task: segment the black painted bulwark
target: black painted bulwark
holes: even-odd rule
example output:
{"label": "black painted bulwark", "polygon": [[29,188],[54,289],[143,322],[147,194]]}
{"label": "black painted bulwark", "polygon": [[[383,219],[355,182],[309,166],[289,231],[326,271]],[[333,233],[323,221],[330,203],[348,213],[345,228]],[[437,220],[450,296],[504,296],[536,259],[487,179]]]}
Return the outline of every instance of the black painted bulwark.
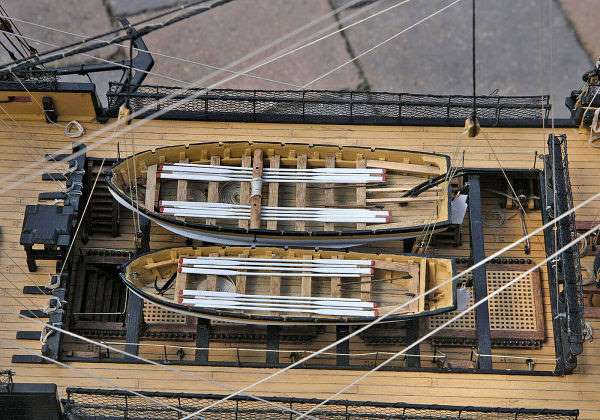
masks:
{"label": "black painted bulwark", "polygon": [[[471,250],[473,263],[476,264],[485,259],[484,237],[481,204],[481,198],[480,177],[477,175],[471,175],[468,178],[469,189],[468,198],[469,220],[470,226]],[[479,369],[492,369],[491,346],[491,338],[488,303],[486,301],[475,309],[475,314],[478,354],[485,355],[478,359]],[[473,283],[474,301],[476,302],[484,298],[488,295],[486,272],[485,263],[473,270]]]}

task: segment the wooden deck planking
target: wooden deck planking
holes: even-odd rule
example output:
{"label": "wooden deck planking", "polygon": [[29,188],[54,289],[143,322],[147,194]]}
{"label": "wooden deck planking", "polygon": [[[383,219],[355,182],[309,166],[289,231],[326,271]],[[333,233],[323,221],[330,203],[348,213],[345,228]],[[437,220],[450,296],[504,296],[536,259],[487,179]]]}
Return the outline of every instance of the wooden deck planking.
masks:
{"label": "wooden deck planking", "polygon": [[[600,370],[600,344],[596,341],[586,344],[577,374],[566,377],[525,377],[498,375],[443,374],[424,372],[378,372],[347,394],[347,398],[368,400],[447,404],[474,404],[472,395],[477,394],[477,405],[552,408],[581,408],[583,419],[600,418],[600,410],[593,387]],[[460,128],[390,127],[271,124],[253,124],[153,121],[135,132],[137,150],[185,142],[239,139],[292,140],[346,145],[363,144],[365,138],[369,139],[369,146],[388,146],[406,149],[451,153],[464,142]],[[17,190],[4,192],[0,196],[8,198],[0,203],[3,251],[0,260],[6,279],[1,279],[0,302],[7,313],[1,314],[0,337],[9,341],[1,347],[11,348],[11,338],[18,329],[37,329],[35,322],[19,320],[14,314],[25,306],[31,307],[32,302],[11,285],[10,280],[19,289],[26,284],[45,284],[54,267],[51,261],[41,261],[39,272],[25,274],[18,269],[25,264],[24,253],[18,243],[24,205],[35,203],[37,192],[54,188],[51,183],[41,182],[36,178]],[[0,158],[0,175],[5,176],[40,158],[42,154],[70,144],[59,129],[42,123],[19,122],[20,127],[10,132],[0,132],[0,146],[6,151]],[[138,389],[171,390],[194,392],[225,392],[196,379],[190,379],[143,365],[73,364],[114,380],[121,385]],[[257,392],[262,395],[290,395],[304,397],[326,397],[356,376],[357,372],[333,370],[317,372],[305,369],[291,372],[262,386]],[[503,167],[532,168],[534,151],[543,152],[547,135],[541,129],[485,128]],[[599,170],[596,165],[600,151],[589,147],[585,136],[571,129],[561,129],[556,132],[567,132],[569,138],[570,168],[576,203],[596,192]],[[68,385],[102,387],[106,386],[77,372],[46,365],[13,365],[9,355],[24,352],[12,349],[0,356],[0,366],[16,370],[19,382],[56,381],[62,390]],[[270,370],[209,367],[180,367],[200,378],[207,377],[235,386],[264,377]],[[486,250],[488,254],[521,236],[515,220],[500,228],[486,228]],[[485,142],[471,144],[464,163],[471,167],[494,167],[498,165]],[[553,344],[549,341],[539,350],[494,350],[499,353],[553,358]],[[124,222],[122,237],[94,240],[94,244],[117,247],[131,241],[132,225]],[[29,132],[41,145],[27,155],[14,145],[14,138]],[[153,226],[153,249],[172,244],[173,235]],[[116,144],[108,143],[88,152],[90,156],[116,156]],[[600,203],[578,211],[579,220],[593,221],[599,215]],[[544,256],[541,237],[533,241],[531,258],[538,260]],[[333,333],[329,332],[310,345],[316,347],[330,342]],[[351,341],[351,350],[372,349],[359,340]],[[466,356],[457,350],[442,348],[449,356],[457,359]],[[545,311],[549,314],[547,282],[543,276]],[[15,344],[39,350],[39,343],[19,341]],[[536,213],[528,215],[531,229],[540,223]],[[102,126],[94,124],[85,124],[88,136]],[[524,368],[518,363],[498,363],[498,367]],[[517,247],[507,255],[523,257],[522,247]],[[32,296],[31,300],[41,305],[47,301],[44,297]],[[467,247],[450,250],[457,255],[463,255]],[[593,320],[593,328],[600,329],[600,321]],[[21,302],[15,302],[9,295],[20,297]],[[550,321],[547,315],[546,324],[550,329]],[[423,351],[431,350],[425,345]]]}

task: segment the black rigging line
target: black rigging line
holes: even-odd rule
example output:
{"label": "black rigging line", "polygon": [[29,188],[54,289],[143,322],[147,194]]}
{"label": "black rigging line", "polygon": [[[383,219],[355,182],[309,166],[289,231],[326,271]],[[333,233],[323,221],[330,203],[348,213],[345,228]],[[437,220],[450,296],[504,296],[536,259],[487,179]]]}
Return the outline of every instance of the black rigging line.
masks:
{"label": "black rigging line", "polygon": [[476,96],[476,0],[472,0],[472,79],[473,111],[472,111],[474,121],[477,117]]}
{"label": "black rigging line", "polygon": [[0,46],[5,50],[12,60],[16,60],[16,58],[12,50],[5,45],[2,41],[1,39],[0,41]]}
{"label": "black rigging line", "polygon": [[[37,50],[33,47],[24,39],[20,37],[16,37],[17,41],[31,54],[36,54]],[[10,21],[12,26],[16,31],[19,35],[23,35],[16,23],[12,22],[9,15],[6,10],[3,6],[1,2],[0,3],[0,10],[5,17]]]}
{"label": "black rigging line", "polygon": [[[74,42],[65,46],[55,48],[38,54],[37,51],[28,57],[9,63],[0,66],[0,70],[10,66],[21,65],[39,65],[40,55],[46,56],[63,50],[72,49],[63,55],[68,56],[101,48],[130,38],[127,36],[119,36],[110,40],[102,40],[101,38],[121,32],[130,28],[126,27],[121,27],[103,33],[86,38],[80,41]],[[141,29],[145,33],[138,35],[140,36],[194,15],[211,9],[216,6],[230,2],[231,0],[222,0],[201,8],[193,9],[189,12],[172,18],[165,23],[149,25]],[[210,0],[196,0],[165,11],[131,24],[130,27],[133,27],[200,5]],[[72,48],[86,44],[94,40],[98,40],[95,44],[82,51]],[[57,54],[51,57],[53,61],[64,57],[61,55]],[[16,66],[14,69],[21,66]]]}

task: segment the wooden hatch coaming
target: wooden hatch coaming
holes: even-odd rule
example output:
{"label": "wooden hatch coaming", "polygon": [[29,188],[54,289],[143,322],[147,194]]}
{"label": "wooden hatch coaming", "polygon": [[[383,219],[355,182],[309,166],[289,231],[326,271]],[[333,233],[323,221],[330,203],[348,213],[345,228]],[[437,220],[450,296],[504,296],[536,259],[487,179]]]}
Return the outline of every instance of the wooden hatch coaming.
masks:
{"label": "wooden hatch coaming", "polygon": [[[235,142],[221,142],[174,146],[141,152],[115,166],[109,185],[124,201],[131,202],[137,198],[140,210],[165,223],[202,229],[242,233],[250,228],[260,236],[279,235],[307,235],[330,236],[417,231],[428,225],[446,226],[449,216],[449,183],[445,182],[415,197],[403,197],[408,190],[448,171],[450,159],[444,155],[399,150],[298,144]],[[178,200],[196,202],[225,202],[235,195],[235,203],[250,205],[250,182],[214,182],[153,179],[161,164],[183,162],[195,164],[241,167],[252,167],[255,150],[262,150],[264,167],[299,168],[386,168],[386,184],[317,184],[301,183],[291,184],[270,182],[263,184],[259,205],[263,206],[336,208],[365,208],[390,212],[389,220],[383,223],[292,221],[277,222],[262,220],[252,226],[249,220],[238,219],[212,219],[196,217],[176,217],[160,213],[160,200]],[[143,192],[144,197],[136,196],[128,186],[133,172],[138,173],[137,192]],[[181,195],[182,184],[185,184],[185,195]]]}
{"label": "wooden hatch coaming", "polygon": [[[309,314],[292,314],[274,311],[247,312],[218,309],[198,308],[180,304],[178,298],[180,291],[198,287],[202,290],[217,291],[224,279],[219,276],[190,274],[176,271],[181,257],[200,257],[271,258],[275,260],[284,258],[301,259],[336,259],[373,260],[375,269],[372,276],[353,277],[349,278],[309,276],[304,273],[289,277],[229,275],[226,280],[236,293],[279,296],[356,298],[376,303],[378,315],[382,315],[419,294],[451,278],[453,273],[453,261],[449,259],[383,254],[369,254],[353,252],[319,251],[300,249],[229,247],[209,247],[188,247],[164,249],[137,257],[126,265],[122,278],[134,292],[150,302],[184,314],[215,319],[223,319],[235,322],[299,324],[332,323],[367,323],[371,318]],[[410,303],[396,314],[389,317],[389,321],[394,321],[446,312],[455,308],[455,284],[450,282],[439,289],[436,293]],[[155,279],[159,286],[163,284],[175,274],[174,286],[162,296],[158,295],[154,287]],[[406,271],[411,275],[406,279]]]}

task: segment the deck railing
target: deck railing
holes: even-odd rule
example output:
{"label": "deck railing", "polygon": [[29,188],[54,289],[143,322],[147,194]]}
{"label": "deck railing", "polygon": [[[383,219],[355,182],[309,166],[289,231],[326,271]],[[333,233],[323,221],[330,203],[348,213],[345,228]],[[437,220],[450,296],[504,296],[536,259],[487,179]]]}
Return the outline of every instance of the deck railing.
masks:
{"label": "deck railing", "polygon": [[[200,89],[190,89],[180,93],[177,87],[142,85],[133,88],[131,93],[124,83],[110,82],[108,94],[108,114],[116,117],[119,105],[129,97],[130,105],[134,111],[149,107],[148,114],[174,105],[162,118],[177,119],[257,122],[327,123],[368,124],[463,125],[465,120],[472,112],[472,97],[461,95],[421,95],[406,93],[343,91],[283,91],[218,89],[204,92]],[[540,126],[548,117],[550,109],[549,96],[479,96],[476,101],[478,117],[483,126]],[[194,94],[199,96],[182,104],[175,103]],[[169,95],[175,95],[162,103],[158,102]]]}
{"label": "deck railing", "polygon": [[[558,358],[557,369],[558,373],[571,373],[577,365],[577,356],[583,352],[583,337],[582,333],[583,315],[583,292],[579,252],[577,246],[566,249],[557,259],[548,262],[548,266],[556,348]],[[550,218],[557,217],[573,208],[573,201],[569,173],[566,135],[550,135],[548,141],[549,154],[545,158],[545,204]],[[566,245],[576,237],[577,233],[574,213],[556,223],[556,230],[548,228],[545,232],[546,253],[550,255]]]}
{"label": "deck railing", "polygon": [[[563,410],[435,405],[337,400],[332,400],[310,414],[320,418],[334,420],[366,419],[455,420],[465,419],[474,420],[494,419],[500,420],[574,420],[578,418],[579,410]],[[63,400],[64,411],[67,418],[87,419],[110,418],[131,418],[176,419],[184,417],[182,413],[131,393],[115,390],[78,388],[67,388],[67,398]],[[277,419],[286,420],[297,417],[291,411],[243,396],[238,395],[202,413],[202,418],[209,420],[226,419]],[[162,402],[183,411],[191,413],[201,409],[221,399],[225,395],[154,392],[142,392],[141,394]],[[307,399],[280,397],[268,397],[267,400],[297,412],[306,412],[322,401],[318,399]]]}

